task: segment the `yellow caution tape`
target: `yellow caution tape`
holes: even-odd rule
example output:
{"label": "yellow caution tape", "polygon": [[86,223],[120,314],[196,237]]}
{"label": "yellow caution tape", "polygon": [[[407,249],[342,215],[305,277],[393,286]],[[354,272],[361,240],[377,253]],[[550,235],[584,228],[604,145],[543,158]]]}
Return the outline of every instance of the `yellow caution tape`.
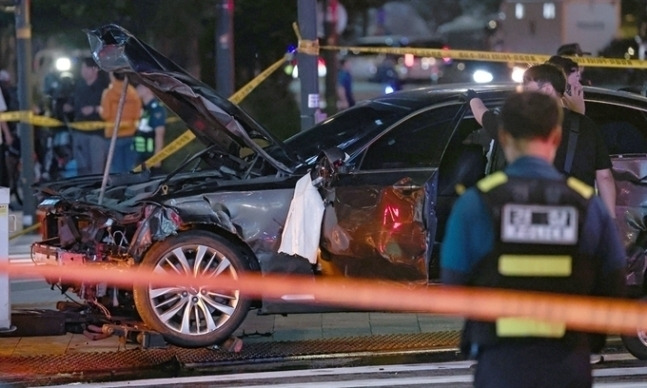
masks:
{"label": "yellow caution tape", "polygon": [[285,56],[278,60],[267,68],[253,79],[241,88],[231,96],[230,96],[228,100],[235,104],[239,104],[245,98],[259,85],[269,77],[272,73],[278,69],[289,59],[289,55],[285,55]]}
{"label": "yellow caution tape", "polygon": [[107,125],[113,127],[112,123],[97,121],[83,121],[81,122],[74,122],[68,123],[69,127],[77,130],[86,131],[97,130],[106,128]]}
{"label": "yellow caution tape", "polygon": [[64,123],[57,119],[45,116],[38,116],[34,115],[29,118],[26,122],[36,126],[55,127],[63,126],[65,124]]}
{"label": "yellow caution tape", "polygon": [[319,45],[318,40],[307,40],[303,39],[297,24],[296,22],[292,25],[296,36],[298,40],[298,52],[310,55],[319,55]]}
{"label": "yellow caution tape", "polygon": [[4,112],[0,113],[0,121],[12,122],[15,121],[20,121],[23,116],[29,112],[14,111],[10,111],[12,112]]}
{"label": "yellow caution tape", "polygon": [[[478,60],[494,62],[504,62],[545,63],[552,55],[517,53],[493,52],[486,51],[443,49],[437,49],[406,47],[373,47],[351,46],[320,46],[321,49],[338,51],[345,50],[356,53],[362,52],[384,54],[396,54],[400,55],[411,54],[417,56],[426,57],[449,58],[456,60]],[[647,69],[647,61],[641,60],[617,58],[585,57],[577,56],[579,57],[569,57],[582,66],[593,67],[628,68]]]}
{"label": "yellow caution tape", "polygon": [[31,232],[38,229],[41,225],[41,223],[37,223],[35,224],[30,226],[14,233],[9,236],[9,240],[11,240]]}
{"label": "yellow caution tape", "polygon": [[[66,123],[60,120],[48,116],[36,115],[30,111],[11,111],[0,113],[0,121],[29,123],[35,126],[40,126],[53,128],[63,126],[79,130],[86,131],[102,129],[108,126],[112,127],[115,123],[102,121],[93,121],[71,122]],[[165,123],[171,123],[179,121],[179,118],[175,117],[170,117]],[[124,126],[128,124],[132,124],[132,122],[125,122],[125,121],[120,124]]]}

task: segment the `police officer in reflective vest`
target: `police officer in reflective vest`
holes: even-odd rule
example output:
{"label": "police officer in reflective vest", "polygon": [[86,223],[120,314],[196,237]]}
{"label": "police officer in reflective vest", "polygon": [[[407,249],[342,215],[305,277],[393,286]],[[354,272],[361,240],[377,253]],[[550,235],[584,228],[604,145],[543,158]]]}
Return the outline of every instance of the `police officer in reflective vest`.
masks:
{"label": "police officer in reflective vest", "polygon": [[[136,153],[136,166],[143,163],[155,154],[160,152],[164,145],[164,141],[166,114],[166,110],[151,90],[140,83],[136,88],[137,92],[143,103],[143,110],[133,142],[133,148]],[[146,166],[149,167],[159,167],[159,164],[154,166]]]}
{"label": "police officer in reflective vest", "polygon": [[[551,165],[561,138],[562,110],[555,98],[538,92],[527,91],[510,95],[502,109],[498,139],[509,164],[504,170],[486,177],[462,195],[452,209],[441,251],[442,281],[447,284],[585,295],[620,297],[624,294],[624,251],[615,226],[605,206],[591,187],[574,178],[565,178]],[[590,387],[592,383],[590,352],[599,352],[604,344],[604,335],[571,331],[559,323],[511,317],[502,317],[493,322],[469,320],[465,324],[461,347],[464,352],[477,360],[474,381],[475,387]]]}

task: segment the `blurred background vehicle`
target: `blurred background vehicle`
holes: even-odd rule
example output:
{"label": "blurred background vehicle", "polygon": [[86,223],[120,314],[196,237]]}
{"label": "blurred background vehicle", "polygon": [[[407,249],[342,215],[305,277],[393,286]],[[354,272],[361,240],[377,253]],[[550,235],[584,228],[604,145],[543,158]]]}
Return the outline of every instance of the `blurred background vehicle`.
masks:
{"label": "blurred background vehicle", "polygon": [[[382,83],[392,82],[395,78],[403,83],[437,83],[442,76],[445,66],[452,61],[448,58],[425,56],[418,56],[413,53],[408,53],[403,55],[345,50],[339,54],[345,57],[350,64],[351,74],[355,80],[365,80]],[[381,35],[360,37],[348,45],[352,47],[369,48],[391,48],[404,47],[438,49],[445,49],[449,48],[441,38],[435,37],[413,37],[398,35]]]}
{"label": "blurred background vehicle", "polygon": [[454,61],[451,66],[445,67],[444,76],[441,83],[475,83],[480,84],[514,82],[521,82],[521,77],[527,66],[510,63],[481,61],[473,60],[475,61]]}

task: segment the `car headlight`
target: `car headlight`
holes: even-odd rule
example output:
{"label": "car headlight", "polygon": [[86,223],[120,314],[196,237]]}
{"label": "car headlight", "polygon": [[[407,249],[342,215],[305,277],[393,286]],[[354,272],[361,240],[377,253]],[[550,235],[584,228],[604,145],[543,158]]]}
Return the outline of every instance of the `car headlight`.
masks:
{"label": "car headlight", "polygon": [[492,82],[494,78],[492,73],[486,70],[480,69],[475,71],[472,75],[473,81],[480,84]]}
{"label": "car headlight", "polygon": [[514,66],[511,73],[511,78],[513,82],[518,83],[522,83],[523,79],[523,75],[526,69],[525,67],[518,66]]}

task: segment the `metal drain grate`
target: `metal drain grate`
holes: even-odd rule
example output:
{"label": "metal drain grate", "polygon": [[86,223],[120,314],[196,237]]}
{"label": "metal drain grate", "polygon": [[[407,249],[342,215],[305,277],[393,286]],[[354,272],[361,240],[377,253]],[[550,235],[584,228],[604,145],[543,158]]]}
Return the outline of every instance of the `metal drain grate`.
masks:
{"label": "metal drain grate", "polygon": [[430,333],[386,335],[295,341],[246,343],[240,353],[232,353],[219,349],[190,349],[171,346],[163,349],[135,349],[112,352],[74,353],[59,355],[29,356],[0,356],[0,382],[11,383],[33,383],[88,380],[92,376],[102,375],[107,376],[154,370],[159,371],[167,369],[174,370],[204,366],[226,365],[235,363],[291,360],[305,358],[313,359],[362,355],[378,355],[455,349],[458,344],[460,333],[456,331]]}
{"label": "metal drain grate", "polygon": [[256,360],[261,361],[265,359],[290,359],[307,357],[311,358],[324,357],[372,353],[377,354],[436,350],[437,349],[454,349],[459,345],[460,332],[456,331],[413,334],[382,335],[355,337],[347,337],[319,340],[269,342],[262,342],[245,344],[241,353],[230,353],[222,351],[210,351],[206,349],[181,349],[177,351],[178,362],[184,365],[198,366],[203,363],[214,365],[219,362],[228,361]]}

